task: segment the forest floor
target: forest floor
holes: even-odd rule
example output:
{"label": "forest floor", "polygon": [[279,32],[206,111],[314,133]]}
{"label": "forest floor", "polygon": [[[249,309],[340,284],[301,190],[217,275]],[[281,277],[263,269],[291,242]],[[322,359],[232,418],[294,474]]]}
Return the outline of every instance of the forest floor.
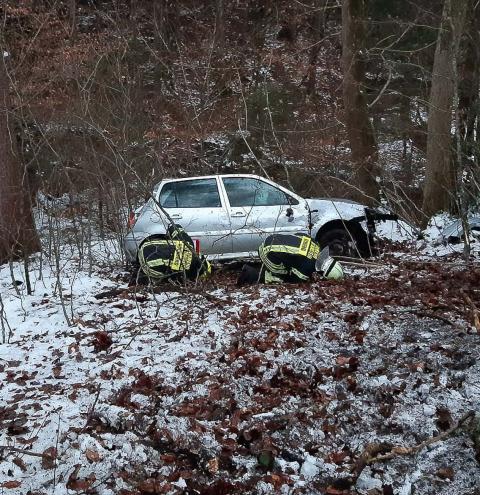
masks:
{"label": "forest floor", "polygon": [[[129,290],[114,242],[99,242],[92,246],[88,260],[71,244],[63,244],[56,256],[35,256],[30,263],[32,294],[28,296],[22,264],[0,266],[1,328],[6,342],[0,344],[0,487],[5,494],[97,494],[101,495],[273,493],[296,494],[480,494],[480,468],[471,430],[477,419],[464,416],[480,410],[480,336],[477,310],[480,306],[480,272],[477,254],[469,265],[450,247],[437,254],[427,245],[413,251],[400,246],[368,266],[347,268],[348,277],[342,282],[319,281],[309,285],[236,288],[234,271],[220,268],[213,280],[197,288],[168,287],[168,291]],[[115,295],[101,294],[120,287],[127,289]]]}

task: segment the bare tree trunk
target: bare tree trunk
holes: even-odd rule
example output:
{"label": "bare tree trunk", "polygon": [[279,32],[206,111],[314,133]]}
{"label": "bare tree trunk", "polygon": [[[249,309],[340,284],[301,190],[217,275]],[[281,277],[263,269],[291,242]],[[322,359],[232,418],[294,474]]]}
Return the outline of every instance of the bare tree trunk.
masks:
{"label": "bare tree trunk", "polygon": [[3,49],[0,49],[0,263],[27,255],[40,249],[40,243],[35,229],[26,179],[26,171],[21,168],[18,156],[15,152],[16,143],[14,135],[9,130],[9,116],[10,100],[8,88],[9,84],[3,53]]}
{"label": "bare tree trunk", "polygon": [[478,29],[480,21],[480,5],[470,5],[474,2],[470,1],[469,10],[467,11],[473,14],[466,19],[465,32],[466,36],[465,49],[461,62],[461,66],[459,86],[459,99],[460,131],[461,136],[465,143],[465,154],[470,155],[475,154],[475,122],[479,114],[480,68],[480,33]]}
{"label": "bare tree trunk", "polygon": [[215,0],[216,13],[215,30],[215,44],[218,51],[222,52],[225,40],[225,30],[224,7],[224,0]]}
{"label": "bare tree trunk", "polygon": [[76,0],[69,0],[69,6],[70,28],[70,36],[73,40],[75,38],[77,30],[76,19]]}
{"label": "bare tree trunk", "polygon": [[312,5],[315,9],[315,10],[312,22],[312,26],[316,42],[312,46],[310,50],[309,61],[309,65],[306,73],[302,80],[301,85],[306,87],[306,95],[309,97],[315,95],[316,89],[316,77],[317,61],[325,31],[325,12],[328,0],[314,0]]}
{"label": "bare tree trunk", "polygon": [[413,179],[412,158],[412,153],[411,146],[409,150],[409,139],[411,135],[411,122],[410,118],[411,112],[411,98],[404,93],[400,99],[399,106],[400,120],[403,145],[402,164],[402,170],[405,183],[405,187],[411,187]]}
{"label": "bare tree trunk", "polygon": [[130,0],[129,5],[129,17],[130,25],[134,28],[136,27],[137,21],[137,11],[138,9],[137,0]]}
{"label": "bare tree trunk", "polygon": [[370,204],[374,203],[379,197],[379,186],[376,178],[378,174],[378,149],[373,126],[369,118],[367,103],[362,87],[365,76],[365,70],[363,58],[365,49],[365,20],[366,0],[343,0],[342,7],[342,62],[344,78],[343,85],[343,95],[345,111],[345,122],[351,149],[352,159],[355,168],[353,176],[353,182],[361,191],[361,199]]}
{"label": "bare tree trunk", "polygon": [[176,30],[178,7],[177,2],[170,0],[159,0],[154,2],[154,12],[153,12],[157,35],[161,41],[161,43],[166,50],[172,50],[176,44]]}
{"label": "bare tree trunk", "polygon": [[451,135],[452,119],[452,112],[454,104],[456,64],[459,44],[466,12],[467,0],[445,0],[444,5],[441,24],[435,53],[430,94],[427,139],[427,159],[425,183],[422,209],[427,219],[436,212],[450,209],[453,204],[452,200],[455,193],[455,173],[452,152],[452,139]]}
{"label": "bare tree trunk", "polygon": [[315,36],[316,40],[321,40],[325,36],[326,18],[326,12],[328,4],[328,0],[313,0],[312,6],[315,10],[313,18],[312,26]]}

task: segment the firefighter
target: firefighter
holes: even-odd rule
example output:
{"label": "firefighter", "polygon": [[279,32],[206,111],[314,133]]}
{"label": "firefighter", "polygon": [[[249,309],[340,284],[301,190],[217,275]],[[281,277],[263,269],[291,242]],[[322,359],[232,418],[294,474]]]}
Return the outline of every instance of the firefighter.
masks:
{"label": "firefighter", "polygon": [[173,224],[168,227],[167,232],[167,237],[160,235],[153,235],[145,239],[140,246],[138,252],[138,259],[140,267],[139,276],[139,281],[144,282],[146,278],[152,281],[171,280],[194,280],[198,278],[207,278],[211,273],[211,265],[206,259],[195,252],[194,244],[191,238],[180,225]]}
{"label": "firefighter", "polygon": [[262,263],[261,269],[257,269],[251,266],[244,265],[238,280],[238,285],[261,282],[268,283],[277,283],[290,282],[294,283],[310,281],[313,273],[319,272],[325,279],[338,280],[343,278],[343,270],[339,262],[330,257],[328,247],[320,251],[320,246],[308,235],[301,233],[297,234],[275,234],[268,236],[258,249],[259,256]]}

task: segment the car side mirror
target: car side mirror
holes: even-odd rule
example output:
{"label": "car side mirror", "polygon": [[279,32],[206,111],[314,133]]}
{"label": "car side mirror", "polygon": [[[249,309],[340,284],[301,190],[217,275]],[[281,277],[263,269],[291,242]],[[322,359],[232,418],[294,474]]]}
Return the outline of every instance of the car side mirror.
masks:
{"label": "car side mirror", "polygon": [[286,212],[286,216],[289,217],[293,216],[294,212],[292,208],[290,207],[288,208],[287,208]]}

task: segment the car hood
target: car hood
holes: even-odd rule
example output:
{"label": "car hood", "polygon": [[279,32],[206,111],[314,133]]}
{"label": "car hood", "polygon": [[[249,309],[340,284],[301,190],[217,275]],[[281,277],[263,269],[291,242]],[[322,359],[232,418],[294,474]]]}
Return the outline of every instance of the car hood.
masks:
{"label": "car hood", "polygon": [[365,206],[359,203],[350,200],[338,199],[314,198],[316,199],[306,199],[309,206],[310,210],[317,210],[319,211],[312,214],[312,218],[325,218],[329,217],[334,218],[340,218],[348,220],[365,214]]}

